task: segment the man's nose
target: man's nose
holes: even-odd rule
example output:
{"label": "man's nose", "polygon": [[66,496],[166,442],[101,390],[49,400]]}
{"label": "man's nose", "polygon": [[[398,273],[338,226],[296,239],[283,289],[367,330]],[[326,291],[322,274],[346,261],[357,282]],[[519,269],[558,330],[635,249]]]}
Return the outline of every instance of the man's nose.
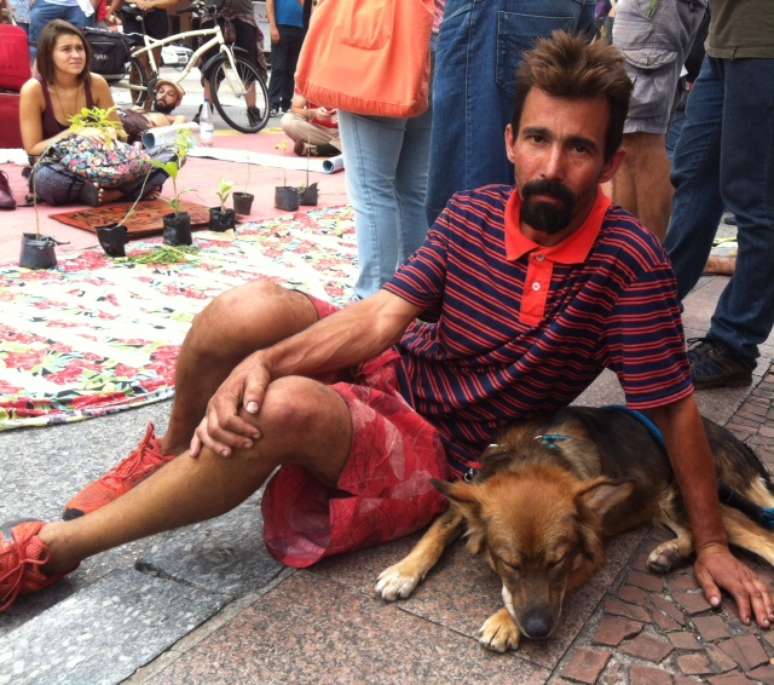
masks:
{"label": "man's nose", "polygon": [[562,180],[564,177],[564,155],[560,145],[552,145],[546,152],[543,168],[543,175],[546,179],[553,180]]}

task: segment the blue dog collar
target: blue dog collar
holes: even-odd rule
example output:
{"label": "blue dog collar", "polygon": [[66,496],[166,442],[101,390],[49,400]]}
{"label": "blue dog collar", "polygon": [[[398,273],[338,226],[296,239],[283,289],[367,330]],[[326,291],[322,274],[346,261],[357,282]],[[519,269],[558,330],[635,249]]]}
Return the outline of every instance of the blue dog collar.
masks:
{"label": "blue dog collar", "polygon": [[644,426],[659,445],[663,451],[667,452],[663,433],[650,418],[640,411],[634,410],[622,405],[606,405],[603,409],[611,409],[625,413],[639,421]]}

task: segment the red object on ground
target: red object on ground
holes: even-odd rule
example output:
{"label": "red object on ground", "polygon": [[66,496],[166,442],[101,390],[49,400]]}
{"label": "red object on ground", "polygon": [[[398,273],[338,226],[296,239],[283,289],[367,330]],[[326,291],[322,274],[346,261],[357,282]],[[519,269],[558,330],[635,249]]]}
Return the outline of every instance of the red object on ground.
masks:
{"label": "red object on ground", "polygon": [[0,89],[19,91],[24,83],[31,76],[27,34],[20,27],[7,24],[0,24]]}
{"label": "red object on ground", "polygon": [[20,595],[37,592],[59,581],[65,574],[49,576],[44,574],[40,568],[49,561],[49,551],[37,535],[45,523],[38,521],[28,521],[15,526],[10,532],[10,538],[6,539],[4,535],[0,534],[0,613],[7,611]]}
{"label": "red object on ground", "polygon": [[18,93],[6,92],[0,92],[0,148],[18,148],[22,147],[19,113],[19,101],[20,97]]}
{"label": "red object on ground", "polygon": [[125,459],[99,479],[89,484],[65,506],[63,518],[67,520],[73,519],[99,509],[130,490],[161,467],[173,459],[177,455],[163,455],[159,441],[155,436],[153,423],[149,423],[144,437],[139,446]]}

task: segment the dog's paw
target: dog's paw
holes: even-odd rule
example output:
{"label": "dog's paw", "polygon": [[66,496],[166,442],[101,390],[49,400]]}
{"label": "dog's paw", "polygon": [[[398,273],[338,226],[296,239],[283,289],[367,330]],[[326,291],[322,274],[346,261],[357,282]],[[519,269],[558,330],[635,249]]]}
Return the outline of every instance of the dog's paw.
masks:
{"label": "dog's paw", "polygon": [[408,573],[401,562],[386,569],[379,575],[375,590],[378,595],[383,599],[387,601],[393,601],[399,598],[406,598],[410,596],[422,580],[424,576],[414,573]]}
{"label": "dog's paw", "polygon": [[668,573],[683,563],[685,559],[680,547],[675,540],[669,540],[660,544],[652,550],[647,559],[647,567],[652,572],[661,574]]}
{"label": "dog's paw", "polygon": [[515,650],[519,647],[520,634],[519,630],[512,618],[506,609],[501,609],[487,619],[478,631],[479,641],[486,648],[500,653],[504,653],[509,650]]}

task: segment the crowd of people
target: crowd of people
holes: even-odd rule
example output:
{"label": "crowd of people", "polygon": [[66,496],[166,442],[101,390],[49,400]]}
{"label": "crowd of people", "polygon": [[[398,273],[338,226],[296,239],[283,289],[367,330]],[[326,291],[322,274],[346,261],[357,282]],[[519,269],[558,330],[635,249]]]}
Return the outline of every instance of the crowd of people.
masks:
{"label": "crowd of people", "polygon": [[[774,324],[774,168],[774,18],[766,0],[554,0],[543,2],[436,0],[431,104],[422,115],[405,119],[334,112],[294,91],[291,76],[306,19],[300,0],[268,0],[272,37],[271,103],[302,154],[343,150],[357,233],[359,268],[353,303],[341,309],[302,293],[255,281],[216,297],[195,320],[177,359],[175,398],[167,432],[157,439],[151,426],[138,448],[114,470],[89,485],[65,506],[65,521],[19,523],[0,549],[1,609],[73,572],[84,558],[125,542],[221,514],[245,500],[273,474],[263,498],[264,534],[269,551],[289,566],[305,567],[326,556],[399,537],[428,523],[445,506],[430,478],[475,477],[479,454],[510,423],[557,410],[573,401],[605,367],[616,372],[630,408],[645,412],[660,429],[691,521],[697,577],[710,603],[716,606],[724,589],[734,597],[742,620],[768,627],[774,617],[773,603],[763,582],[730,552],[720,516],[712,461],[693,390],[751,383],[759,348]],[[76,105],[112,102],[106,83],[84,72],[84,45],[73,31],[38,53],[41,75],[24,88],[34,100],[25,146],[38,153]],[[739,265],[720,298],[708,335],[686,351],[680,301],[697,281],[724,207],[738,221]],[[706,55],[689,93],[671,172],[666,143],[685,61],[708,12]],[[612,182],[613,201],[601,190]]]}

